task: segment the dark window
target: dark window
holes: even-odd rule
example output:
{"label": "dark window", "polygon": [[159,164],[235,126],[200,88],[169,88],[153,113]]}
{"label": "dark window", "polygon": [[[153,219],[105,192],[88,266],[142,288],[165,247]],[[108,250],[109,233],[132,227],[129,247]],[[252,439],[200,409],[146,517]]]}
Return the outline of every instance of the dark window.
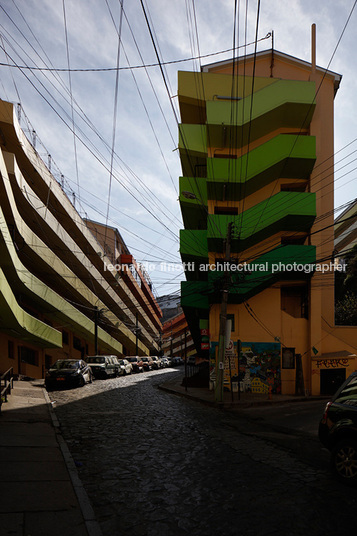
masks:
{"label": "dark window", "polygon": [[45,353],[45,368],[47,371],[50,367],[52,363],[52,357],[50,355],[46,355]]}
{"label": "dark window", "polygon": [[88,345],[87,343],[85,346],[85,351],[87,356],[89,352]]}
{"label": "dark window", "polygon": [[306,190],[306,185],[297,183],[298,184],[282,184],[281,187],[281,191],[300,192],[305,192]]}
{"label": "dark window", "polygon": [[38,366],[38,352],[30,348],[22,346],[23,347],[19,347],[20,356],[21,362],[23,362],[31,365]]}
{"label": "dark window", "polygon": [[295,348],[283,348],[282,351],[282,368],[285,369],[295,369]]}
{"label": "dark window", "polygon": [[74,336],[73,339],[73,348],[79,350],[80,352],[82,348],[81,341],[78,337]]}
{"label": "dark window", "polygon": [[227,320],[231,320],[231,331],[234,332],[235,330],[235,315],[233,314],[227,314]]}
{"label": "dark window", "polygon": [[283,237],[285,236],[281,237],[281,244],[284,245],[304,245],[306,238],[307,237],[301,237],[287,236]]}
{"label": "dark window", "polygon": [[227,207],[215,206],[214,209],[214,214],[229,215],[237,215],[238,213],[238,207]]}
{"label": "dark window", "polygon": [[64,344],[68,345],[69,343],[69,335],[67,331],[63,330],[62,333],[62,338],[63,344]]}
{"label": "dark window", "polygon": [[9,340],[8,343],[8,358],[10,359],[14,359],[14,342]]}

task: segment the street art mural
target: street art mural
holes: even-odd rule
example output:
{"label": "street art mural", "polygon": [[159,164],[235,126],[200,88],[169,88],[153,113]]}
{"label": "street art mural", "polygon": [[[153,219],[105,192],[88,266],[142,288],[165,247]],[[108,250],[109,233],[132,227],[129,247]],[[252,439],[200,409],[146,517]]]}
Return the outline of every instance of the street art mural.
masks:
{"label": "street art mural", "polygon": [[[233,343],[233,348],[229,351],[226,349],[224,372],[224,386],[225,390],[230,390],[233,385],[239,385],[241,391],[255,393],[268,394],[270,386],[272,393],[277,394],[281,392],[281,343],[247,342],[242,342],[239,360],[239,371],[237,375],[238,368],[237,343]],[[218,342],[211,342],[210,353],[210,380],[213,384],[216,380],[216,357],[218,349]]]}
{"label": "street art mural", "polygon": [[280,361],[281,347],[280,343],[269,343],[241,342],[241,351],[239,361],[239,373],[238,378],[242,391],[260,393],[268,393],[271,386],[272,393],[277,394],[281,392],[281,380]]}

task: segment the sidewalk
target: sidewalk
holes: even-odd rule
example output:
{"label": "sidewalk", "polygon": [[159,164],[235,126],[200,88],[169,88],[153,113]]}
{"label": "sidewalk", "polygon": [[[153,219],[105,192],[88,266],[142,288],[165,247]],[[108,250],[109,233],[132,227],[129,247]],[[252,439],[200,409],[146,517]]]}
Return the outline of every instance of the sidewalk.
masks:
{"label": "sidewalk", "polygon": [[23,536],[101,536],[101,532],[85,491],[78,477],[74,463],[59,430],[58,422],[51,407],[49,398],[41,380],[34,381],[16,381],[7,403],[2,404],[2,414],[0,418],[0,475],[1,485],[0,518],[1,535]]}
{"label": "sidewalk", "polygon": [[232,392],[223,392],[223,403],[216,403],[214,391],[207,388],[187,387],[187,391],[183,385],[182,387],[183,376],[159,385],[159,389],[197,401],[211,406],[220,407],[226,409],[234,409],[238,410],[254,406],[267,406],[286,403],[316,400],[327,400],[331,397],[321,396],[303,396],[272,394],[270,400],[268,394],[242,393],[234,392],[232,397]]}

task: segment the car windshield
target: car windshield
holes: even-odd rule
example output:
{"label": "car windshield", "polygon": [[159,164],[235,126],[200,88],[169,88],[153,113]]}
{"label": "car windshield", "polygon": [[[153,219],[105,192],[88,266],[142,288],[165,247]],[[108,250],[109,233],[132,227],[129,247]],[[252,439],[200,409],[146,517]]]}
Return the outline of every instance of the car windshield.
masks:
{"label": "car windshield", "polygon": [[121,365],[125,365],[124,361],[121,359],[119,361],[120,366]]}
{"label": "car windshield", "polygon": [[147,357],[143,357],[142,360],[144,362],[148,362],[148,358]]}
{"label": "car windshield", "polygon": [[54,364],[52,368],[57,369],[75,369],[79,367],[79,363],[78,361],[68,360],[60,360],[62,361],[58,361]]}
{"label": "car windshield", "polygon": [[356,405],[357,401],[357,376],[353,376],[336,398],[335,401],[337,403],[341,403],[351,405]]}
{"label": "car windshield", "polygon": [[92,357],[87,357],[86,361],[88,362],[86,363],[105,363],[105,358],[103,357],[96,356]]}
{"label": "car windshield", "polygon": [[127,358],[129,362],[137,362],[137,358],[134,357],[130,358],[131,357]]}

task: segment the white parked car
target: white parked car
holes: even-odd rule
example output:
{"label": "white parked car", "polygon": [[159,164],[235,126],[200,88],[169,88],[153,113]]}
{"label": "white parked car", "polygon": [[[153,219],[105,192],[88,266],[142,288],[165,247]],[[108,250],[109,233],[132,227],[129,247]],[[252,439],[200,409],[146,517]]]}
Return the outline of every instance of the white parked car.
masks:
{"label": "white parked car", "polygon": [[152,366],[152,368],[158,370],[160,368],[162,368],[162,364],[161,361],[158,356],[150,356],[153,363]]}
{"label": "white parked car", "polygon": [[120,370],[119,373],[120,375],[124,375],[131,374],[133,370],[132,364],[126,359],[119,359]]}

